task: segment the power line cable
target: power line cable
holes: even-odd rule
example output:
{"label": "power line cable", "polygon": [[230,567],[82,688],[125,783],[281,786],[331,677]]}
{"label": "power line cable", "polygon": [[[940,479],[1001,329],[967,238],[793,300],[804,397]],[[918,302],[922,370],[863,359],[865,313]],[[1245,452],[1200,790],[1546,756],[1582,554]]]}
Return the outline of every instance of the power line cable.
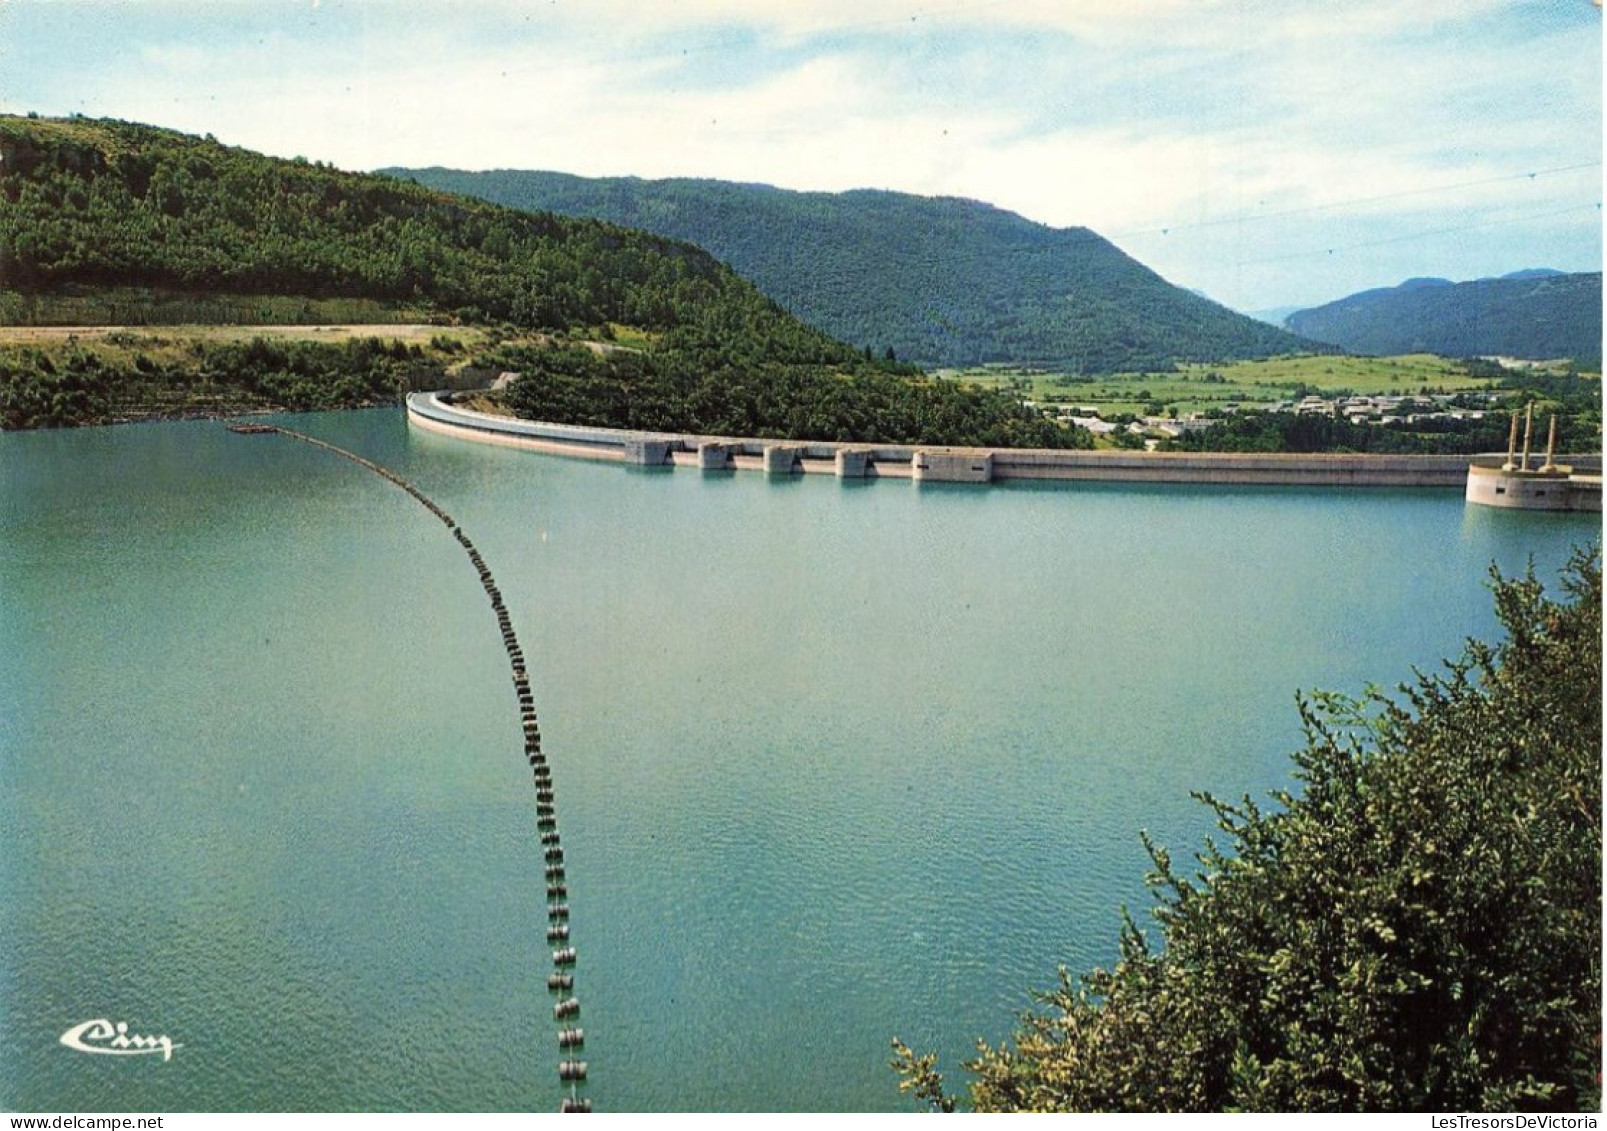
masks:
{"label": "power line cable", "polygon": [[1320,249],[1316,249],[1260,259],[1241,261],[1234,266],[1255,266],[1270,263],[1327,256],[1358,249],[1385,245],[1491,227],[1497,225],[1537,220],[1589,210],[1600,211],[1601,205],[1599,201],[1591,204],[1508,217],[1499,217],[1477,222],[1416,232]]}
{"label": "power line cable", "polygon": [[1524,180],[1532,181],[1542,177],[1590,169],[1600,169],[1602,164],[1598,161],[1511,174],[1450,184],[1403,190],[1386,194],[1353,198],[1270,212],[1257,212],[1190,223],[1135,230],[1114,235],[1112,239],[1135,238],[1148,235],[1168,235],[1178,232],[1308,214],[1339,208],[1350,207],[1422,195],[1456,191],[1461,189]]}

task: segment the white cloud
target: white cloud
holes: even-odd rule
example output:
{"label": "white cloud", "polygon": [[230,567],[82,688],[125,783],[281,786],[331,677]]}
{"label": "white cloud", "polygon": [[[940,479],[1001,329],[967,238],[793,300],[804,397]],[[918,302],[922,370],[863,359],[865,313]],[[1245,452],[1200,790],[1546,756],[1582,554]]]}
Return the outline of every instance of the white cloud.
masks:
{"label": "white cloud", "polygon": [[[1128,0],[775,0],[663,0],[647,6],[636,0],[582,0],[554,6],[540,18],[553,26],[608,27],[626,39],[648,39],[671,33],[740,26],[788,37],[852,34],[883,35],[893,32],[976,27],[1065,35],[1105,45],[1168,44],[1181,47],[1230,47],[1236,42],[1260,38],[1305,38],[1318,42],[1362,36],[1385,38],[1420,30],[1434,29],[1511,7],[1511,0],[1429,0],[1407,5],[1395,0],[1355,0],[1339,5],[1313,0],[1146,0],[1139,6]],[[481,14],[496,13],[510,22],[530,15],[530,6],[517,0],[485,0],[459,6]]]}
{"label": "white cloud", "polygon": [[[558,0],[551,4],[482,0],[443,7],[401,0],[286,7],[261,4],[107,6],[72,0],[0,0],[0,38],[10,33],[8,95],[46,112],[78,110],[173,125],[286,156],[299,154],[355,168],[392,164],[549,168],[588,174],[713,176],[815,189],[882,187],[984,199],[1040,220],[1144,239],[1143,254],[1183,263],[1197,286],[1222,262],[1248,263],[1280,252],[1299,230],[1289,211],[1333,242],[1359,242],[1334,225],[1425,225],[1436,213],[1595,200],[1590,172],[1517,183],[1510,174],[1601,159],[1600,28],[1528,22],[1508,0],[1357,0],[1341,5],[1265,0],[929,0]],[[47,35],[61,21],[18,18],[59,12],[76,18],[72,37]]]}

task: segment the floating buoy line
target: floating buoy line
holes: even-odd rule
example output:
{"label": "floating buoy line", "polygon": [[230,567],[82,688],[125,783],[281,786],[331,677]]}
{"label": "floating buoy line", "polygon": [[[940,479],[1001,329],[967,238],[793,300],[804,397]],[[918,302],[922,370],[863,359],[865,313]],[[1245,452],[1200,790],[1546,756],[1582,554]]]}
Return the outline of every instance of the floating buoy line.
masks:
{"label": "floating buoy line", "polygon": [[580,1016],[580,1001],[574,993],[574,968],[577,962],[576,948],[568,942],[570,912],[563,850],[558,830],[551,771],[542,752],[540,731],[524,657],[507,610],[490,569],[469,537],[447,512],[400,475],[383,466],[336,445],[281,426],[257,423],[229,422],[226,427],[238,434],[278,434],[324,449],[361,466],[402,489],[438,518],[452,533],[476,568],[495,615],[510,664],[524,739],[524,752],[535,783],[537,824],[545,862],[547,942],[554,947],[551,953],[553,971],[547,978],[548,991],[557,997],[552,1009],[560,1057],[557,1067],[560,1084],[567,1090],[560,1103],[561,1112],[591,1112],[591,1100],[579,1093],[588,1076],[587,1062],[574,1057],[584,1046],[584,1031],[574,1023]]}

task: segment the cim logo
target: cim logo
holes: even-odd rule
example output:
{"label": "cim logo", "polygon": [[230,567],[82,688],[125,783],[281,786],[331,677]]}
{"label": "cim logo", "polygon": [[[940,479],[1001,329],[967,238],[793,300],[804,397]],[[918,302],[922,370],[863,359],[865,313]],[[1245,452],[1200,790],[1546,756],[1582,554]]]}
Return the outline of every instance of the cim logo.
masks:
{"label": "cim logo", "polygon": [[129,1025],[125,1022],[113,1023],[102,1017],[73,1026],[61,1036],[60,1043],[71,1049],[82,1052],[102,1055],[129,1056],[160,1053],[164,1061],[170,1060],[174,1049],[183,1046],[172,1042],[168,1036],[145,1036],[128,1033]]}

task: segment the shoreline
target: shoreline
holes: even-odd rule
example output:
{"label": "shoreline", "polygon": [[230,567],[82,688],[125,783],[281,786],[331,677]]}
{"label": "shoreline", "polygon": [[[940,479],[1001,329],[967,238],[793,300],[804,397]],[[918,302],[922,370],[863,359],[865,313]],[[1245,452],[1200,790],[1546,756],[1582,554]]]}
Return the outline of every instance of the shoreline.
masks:
{"label": "shoreline", "polygon": [[66,431],[94,428],[112,428],[164,423],[225,422],[236,419],[278,415],[302,415],[312,412],[338,412],[369,411],[394,408],[400,403],[392,398],[315,409],[297,409],[274,405],[254,404],[232,408],[222,407],[195,407],[153,410],[139,415],[130,414],[76,421],[70,423],[14,428],[0,428],[0,435]]}

